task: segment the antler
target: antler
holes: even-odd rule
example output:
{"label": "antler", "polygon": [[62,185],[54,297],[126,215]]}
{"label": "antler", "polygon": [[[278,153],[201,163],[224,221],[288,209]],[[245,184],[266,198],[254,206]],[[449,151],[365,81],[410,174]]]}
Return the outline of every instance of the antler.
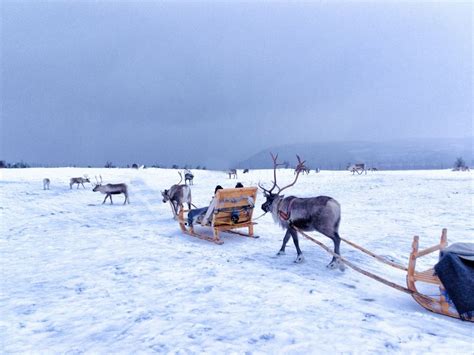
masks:
{"label": "antler", "polygon": [[301,161],[301,159],[297,154],[296,156],[298,160],[298,163],[295,169],[296,173],[296,175],[294,181],[290,184],[282,188],[279,188],[279,191],[276,193],[279,194],[284,190],[294,185],[296,182],[298,178],[300,173],[306,169],[305,164],[304,166],[305,161]]}
{"label": "antler", "polygon": [[179,185],[183,179],[182,173],[179,171],[178,170],[179,177],[180,175],[180,181],[176,184]]}
{"label": "antler", "polygon": [[270,190],[265,189],[260,183],[258,185],[261,189],[265,191],[266,193],[271,194],[275,187],[277,187],[279,188],[276,181],[276,170],[278,166],[285,165],[281,163],[277,163],[278,155],[279,154],[274,155],[270,152],[273,162],[274,176],[273,185],[270,189]]}
{"label": "antler", "polygon": [[100,183],[99,180],[98,181],[97,176],[95,176],[96,184],[96,186],[99,185],[103,184],[102,183],[102,179],[101,175],[99,175],[100,177]]}

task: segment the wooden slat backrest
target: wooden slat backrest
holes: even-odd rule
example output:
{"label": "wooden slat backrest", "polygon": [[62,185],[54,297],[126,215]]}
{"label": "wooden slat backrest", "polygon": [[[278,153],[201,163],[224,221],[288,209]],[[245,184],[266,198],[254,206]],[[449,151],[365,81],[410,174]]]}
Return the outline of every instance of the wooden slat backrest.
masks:
{"label": "wooden slat backrest", "polygon": [[232,210],[233,208],[239,212],[239,223],[246,221],[251,221],[254,207],[249,204],[251,203],[254,205],[256,201],[257,187],[245,187],[243,188],[234,188],[218,190],[216,194],[217,203],[215,213],[213,217],[213,225],[226,224],[230,221]]}

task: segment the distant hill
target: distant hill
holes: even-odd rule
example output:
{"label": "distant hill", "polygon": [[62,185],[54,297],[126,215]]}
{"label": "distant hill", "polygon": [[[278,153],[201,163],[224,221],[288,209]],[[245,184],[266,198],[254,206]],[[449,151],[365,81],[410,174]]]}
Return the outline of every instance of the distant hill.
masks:
{"label": "distant hill", "polygon": [[272,168],[272,163],[269,152],[279,153],[279,162],[288,161],[291,167],[295,165],[296,159],[295,154],[299,154],[307,162],[307,166],[311,168],[330,169],[336,170],[345,169],[349,163],[365,162],[369,167],[375,167],[379,169],[439,169],[452,167],[457,157],[462,157],[469,166],[474,166],[473,155],[473,147],[474,137],[470,138],[454,139],[449,138],[441,139],[415,139],[397,140],[382,142],[340,142],[306,143],[276,146],[264,150],[240,162],[237,168]]}

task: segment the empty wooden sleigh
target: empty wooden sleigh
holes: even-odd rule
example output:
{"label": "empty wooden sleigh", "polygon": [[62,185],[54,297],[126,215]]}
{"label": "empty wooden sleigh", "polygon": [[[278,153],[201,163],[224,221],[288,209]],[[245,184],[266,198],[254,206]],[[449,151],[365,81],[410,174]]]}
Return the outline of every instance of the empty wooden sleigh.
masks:
{"label": "empty wooden sleigh", "polygon": [[[416,263],[419,258],[443,249],[447,247],[447,230],[443,229],[441,234],[440,243],[436,245],[423,250],[419,250],[419,237],[415,235],[412,245],[412,251],[410,255],[406,280],[407,280],[407,285],[410,290],[415,291],[412,295],[416,302],[420,304],[423,307],[433,312],[459,319],[461,318],[459,314],[452,303],[447,300],[446,296],[446,292],[442,283],[439,278],[435,274],[433,267],[421,272],[416,271]],[[424,283],[438,286],[440,294],[436,296],[431,296],[420,294],[416,284],[421,285]],[[467,318],[468,321],[474,322],[474,318]]]}

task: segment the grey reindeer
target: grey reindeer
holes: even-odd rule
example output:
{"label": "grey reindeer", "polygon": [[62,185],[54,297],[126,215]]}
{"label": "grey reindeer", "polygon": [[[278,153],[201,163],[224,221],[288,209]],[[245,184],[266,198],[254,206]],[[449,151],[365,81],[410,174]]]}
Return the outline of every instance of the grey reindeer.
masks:
{"label": "grey reindeer", "polygon": [[232,178],[237,179],[237,169],[229,169],[227,172],[227,173],[229,177],[230,180]]}
{"label": "grey reindeer", "polygon": [[178,212],[180,207],[185,203],[187,203],[189,209],[191,209],[192,200],[191,193],[191,189],[188,185],[184,184],[180,184],[183,178],[182,174],[179,171],[178,173],[180,176],[180,181],[176,184],[171,186],[170,189],[166,189],[161,192],[163,199],[163,204],[169,201],[172,207],[173,217],[175,219],[177,219]]}
{"label": "grey reindeer", "polygon": [[[277,162],[278,155],[274,156],[271,152],[274,166],[274,175],[273,186],[268,190],[259,184],[259,187],[263,190],[266,200],[261,207],[264,212],[271,212],[274,221],[286,230],[282,245],[277,255],[281,255],[285,254],[285,247],[291,235],[297,252],[296,263],[301,263],[304,259],[302,252],[299,246],[297,229],[304,231],[317,231],[333,240],[334,244],[334,252],[340,256],[340,237],[338,233],[341,211],[340,204],[333,198],[326,196],[322,196],[307,198],[300,198],[293,196],[287,196],[281,195],[282,192],[295,184],[299,176],[304,170],[304,161],[297,155],[298,162],[296,175],[292,183],[282,188],[277,185],[276,173],[277,167],[283,165]],[[344,265],[334,256],[332,260],[327,266],[327,268],[344,270]],[[279,190],[274,192],[275,187]]]}
{"label": "grey reindeer", "polygon": [[188,184],[189,181],[189,185],[193,185],[193,180],[194,176],[190,170],[186,169],[184,173],[185,173],[185,184]]}
{"label": "grey reindeer", "polygon": [[77,189],[78,189],[80,184],[82,185],[85,190],[84,182],[86,182],[90,183],[90,182],[89,178],[85,177],[86,178],[78,177],[74,177],[70,179],[70,189],[72,189],[72,185],[75,184],[77,184]]}
{"label": "grey reindeer", "polygon": [[100,182],[96,179],[97,184],[94,186],[93,191],[96,192],[98,191],[106,195],[102,204],[104,204],[107,198],[111,199],[110,200],[110,204],[113,204],[112,197],[113,194],[121,194],[123,193],[125,197],[124,203],[124,206],[127,202],[129,205],[128,189],[127,185],[125,183],[113,184],[108,184],[102,185],[102,178],[100,175]]}
{"label": "grey reindeer", "polygon": [[43,189],[45,190],[49,190],[50,188],[50,179],[48,178],[44,178],[43,181]]}

